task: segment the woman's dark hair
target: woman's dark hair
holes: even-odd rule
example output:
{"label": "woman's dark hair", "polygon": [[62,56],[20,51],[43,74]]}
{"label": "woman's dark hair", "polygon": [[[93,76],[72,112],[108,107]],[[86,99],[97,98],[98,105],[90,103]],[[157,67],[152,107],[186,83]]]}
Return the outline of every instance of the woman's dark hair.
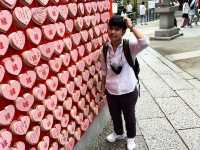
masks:
{"label": "woman's dark hair", "polygon": [[123,17],[118,15],[115,15],[111,17],[108,24],[109,27],[116,27],[120,28],[124,31],[126,31],[127,27],[126,22],[125,22]]}
{"label": "woman's dark hair", "polygon": [[144,3],[146,2],[142,1],[142,5],[146,4]]}

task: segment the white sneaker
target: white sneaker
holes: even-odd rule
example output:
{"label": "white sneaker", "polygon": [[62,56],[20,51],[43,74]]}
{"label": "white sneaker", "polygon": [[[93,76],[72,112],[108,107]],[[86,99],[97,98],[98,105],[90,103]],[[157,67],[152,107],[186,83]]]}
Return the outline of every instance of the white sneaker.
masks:
{"label": "white sneaker", "polygon": [[126,134],[118,135],[114,132],[110,134],[106,137],[106,140],[109,142],[115,142],[117,140],[121,140],[126,138],[126,135],[124,135]]}
{"label": "white sneaker", "polygon": [[128,138],[127,141],[127,149],[130,150],[134,150],[136,148],[135,139],[136,138]]}

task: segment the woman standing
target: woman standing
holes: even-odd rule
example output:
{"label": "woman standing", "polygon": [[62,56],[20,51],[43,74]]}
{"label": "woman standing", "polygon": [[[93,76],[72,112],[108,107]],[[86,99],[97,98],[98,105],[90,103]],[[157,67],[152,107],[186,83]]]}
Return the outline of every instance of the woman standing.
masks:
{"label": "woman standing", "polygon": [[145,4],[143,1],[140,5],[139,9],[140,15],[140,17],[141,25],[146,24],[146,9]]}
{"label": "woman standing", "polygon": [[182,12],[184,14],[182,15],[183,19],[183,23],[181,27],[182,28],[186,26],[186,25],[190,26],[189,21],[190,23],[189,18],[189,14],[188,16],[190,9],[190,8],[187,0],[184,1]]}

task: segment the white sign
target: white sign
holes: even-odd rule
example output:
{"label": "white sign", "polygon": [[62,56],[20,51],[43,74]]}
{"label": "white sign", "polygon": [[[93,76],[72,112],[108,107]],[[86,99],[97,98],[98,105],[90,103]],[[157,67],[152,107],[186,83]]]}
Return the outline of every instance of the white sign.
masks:
{"label": "white sign", "polygon": [[148,9],[156,8],[155,7],[155,1],[148,1]]}
{"label": "white sign", "polygon": [[112,13],[115,14],[118,12],[118,4],[116,3],[112,3]]}

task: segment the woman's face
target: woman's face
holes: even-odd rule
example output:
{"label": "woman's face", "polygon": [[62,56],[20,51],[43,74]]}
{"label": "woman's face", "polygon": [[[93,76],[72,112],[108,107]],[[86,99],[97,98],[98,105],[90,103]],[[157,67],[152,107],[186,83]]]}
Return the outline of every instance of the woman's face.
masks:
{"label": "woman's face", "polygon": [[111,41],[112,42],[116,42],[120,40],[121,40],[121,39],[124,34],[124,33],[122,29],[123,28],[116,27],[110,26],[112,27],[108,27],[108,35]]}

